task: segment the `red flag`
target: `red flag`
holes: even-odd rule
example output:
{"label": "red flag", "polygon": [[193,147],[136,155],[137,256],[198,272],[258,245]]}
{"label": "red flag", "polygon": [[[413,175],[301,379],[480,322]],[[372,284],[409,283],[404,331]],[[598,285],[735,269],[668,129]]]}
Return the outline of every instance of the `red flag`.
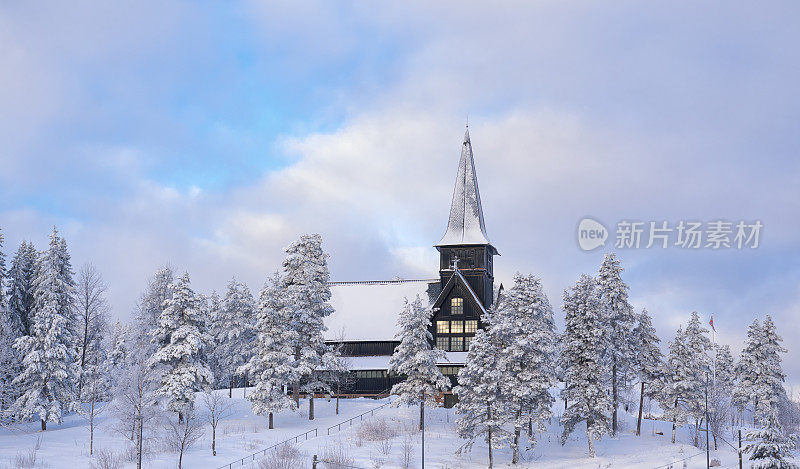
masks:
{"label": "red flag", "polygon": [[713,315],[712,315],[710,320],[709,323],[714,331],[715,332],[716,332],[713,321]]}

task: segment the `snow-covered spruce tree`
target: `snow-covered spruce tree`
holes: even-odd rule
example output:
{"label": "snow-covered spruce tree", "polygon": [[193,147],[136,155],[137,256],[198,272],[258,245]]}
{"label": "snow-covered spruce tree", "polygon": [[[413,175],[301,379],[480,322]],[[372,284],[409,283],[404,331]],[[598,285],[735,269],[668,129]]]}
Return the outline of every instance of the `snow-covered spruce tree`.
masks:
{"label": "snow-covered spruce tree", "polygon": [[662,388],[661,377],[663,366],[663,355],[659,346],[660,341],[647,310],[643,308],[638,317],[638,322],[633,334],[635,342],[635,371],[640,383],[640,395],[636,434],[641,436],[641,427],[644,399],[646,395],[651,399],[657,397]]}
{"label": "snow-covered spruce tree", "polygon": [[664,411],[664,417],[673,423],[672,430],[672,443],[675,443],[676,428],[687,422],[690,417],[699,418],[703,410],[704,394],[706,383],[704,360],[698,358],[697,350],[693,350],[691,344],[697,341],[690,336],[689,327],[685,330],[680,326],[674,339],[669,346],[669,353],[666,360],[663,373],[664,387],[660,397],[660,406]]}
{"label": "snow-covered spruce tree", "polygon": [[254,414],[268,415],[270,429],[274,429],[273,414],[287,408],[294,409],[295,403],[283,390],[284,386],[295,381],[294,352],[291,336],[288,332],[289,321],[285,314],[289,311],[281,306],[283,284],[279,274],[275,273],[265,284],[260,293],[256,313],[256,338],[253,346],[255,353],[245,365],[239,367],[237,373],[245,373],[250,376],[254,384],[254,389],[247,398],[252,402]]}
{"label": "snow-covered spruce tree", "polygon": [[211,294],[206,297],[206,310],[204,314],[206,318],[207,327],[207,331],[213,342],[209,349],[206,359],[208,366],[214,377],[212,388],[217,389],[230,386],[230,382],[224,374],[220,364],[220,354],[219,350],[220,340],[224,338],[224,334],[220,327],[222,301],[216,290],[212,290]]}
{"label": "snow-covered spruce tree", "polygon": [[111,379],[112,385],[116,384],[117,371],[122,370],[127,362],[127,358],[129,353],[129,338],[131,333],[131,329],[127,324],[123,324],[118,321],[112,326],[108,339],[108,343],[106,347],[108,351],[108,361],[111,372]]}
{"label": "snow-covered spruce tree", "polygon": [[529,425],[529,441],[531,446],[535,445],[536,439],[535,434],[546,430],[545,423],[551,416],[551,407],[554,399],[549,390],[555,384],[555,343],[556,337],[552,309],[538,277],[516,273],[514,280],[514,285],[505,292],[494,313],[488,317],[492,336],[499,341],[501,349],[497,366],[503,373],[501,384],[505,403],[513,414],[514,437],[512,444],[512,463],[517,464],[519,460],[519,439],[523,428]]}
{"label": "snow-covered spruce tree", "polygon": [[327,330],[323,319],[333,313],[333,309],[329,302],[331,294],[328,282],[330,277],[327,262],[328,255],[322,250],[322,237],[316,234],[302,236],[286,248],[287,256],[283,264],[282,289],[282,315],[290,320],[289,336],[292,341],[294,356],[294,371],[296,379],[293,388],[296,404],[299,405],[299,391],[303,391],[309,394],[309,419],[314,420],[314,394],[324,387],[318,375],[323,367],[323,357],[328,351],[323,334]]}
{"label": "snow-covered spruce tree", "polygon": [[[105,297],[107,287],[101,275],[92,264],[86,264],[79,269],[76,293],[76,306],[78,321],[78,330],[77,357],[80,368],[80,374],[78,386],[80,392],[85,381],[84,377],[92,363],[105,363],[105,354],[103,348],[109,307]],[[96,376],[90,378],[96,381]]]}
{"label": "snow-covered spruce tree", "polygon": [[612,414],[612,435],[616,435],[618,426],[617,419],[621,378],[636,358],[633,330],[637,323],[637,316],[628,301],[628,287],[621,278],[621,273],[624,269],[620,266],[620,262],[614,253],[605,254],[597,279],[598,298],[603,312],[604,326],[608,329],[605,355],[610,364],[611,370]]}
{"label": "snow-covered spruce tree", "polygon": [[222,374],[221,379],[229,386],[229,397],[231,396],[238,368],[247,362],[252,354],[252,342],[254,333],[255,313],[254,300],[247,286],[233,279],[228,283],[226,293],[221,303],[215,323],[217,335],[215,338],[216,348],[214,352],[216,360]]}
{"label": "snow-covered spruce tree", "polygon": [[561,439],[562,446],[579,422],[586,421],[589,457],[595,457],[594,440],[598,440],[609,431],[609,415],[611,411],[611,402],[606,391],[606,384],[609,372],[608,361],[603,359],[603,350],[608,329],[603,327],[603,315],[597,295],[596,282],[592,277],[582,274],[575,286],[564,291],[565,330],[562,336],[563,346],[561,361],[564,367],[564,377],[565,387],[560,394],[569,404],[561,419],[564,429]]}
{"label": "snow-covered spruce tree", "polygon": [[497,365],[501,354],[500,344],[487,331],[478,330],[471,342],[465,365],[458,373],[458,386],[453,389],[459,398],[456,408],[457,419],[456,426],[458,436],[468,441],[458,451],[470,451],[475,441],[481,437],[488,445],[489,468],[493,467],[493,449],[511,440],[511,433],[503,428],[513,422],[514,416],[504,404],[505,400],[501,386],[503,374]]}
{"label": "snow-covered spruce tree", "polygon": [[3,240],[3,234],[0,230],[0,423],[4,420],[5,412],[15,398],[13,388],[11,384],[20,367],[20,360],[13,347],[14,341],[22,335],[20,324],[12,318],[6,295],[6,288],[7,284],[5,256],[2,250]]}
{"label": "snow-covered spruce tree", "polygon": [[133,336],[135,347],[144,347],[151,356],[165,343],[154,343],[152,339],[154,332],[158,327],[160,318],[172,294],[171,286],[174,278],[172,267],[166,266],[158,269],[148,281],[148,285],[138,301],[136,316],[136,330]]}
{"label": "snow-covered spruce tree", "polygon": [[184,272],[171,286],[172,294],[160,316],[158,326],[154,332],[152,339],[154,344],[163,344],[150,359],[150,364],[162,370],[161,385],[156,394],[164,399],[167,410],[178,412],[180,421],[182,413],[192,408],[194,401],[194,392],[206,389],[213,378],[209,369],[202,359],[204,350],[212,340],[204,329],[205,325],[195,292],[191,289],[189,274]]}
{"label": "snow-covered spruce tree", "polygon": [[35,301],[34,297],[38,252],[33,244],[23,241],[17,251],[11,263],[11,267],[8,273],[9,281],[9,305],[13,326],[21,329],[21,335],[30,335],[30,327]]}
{"label": "snow-covered spruce tree", "polygon": [[746,439],[751,442],[745,448],[745,453],[752,453],[749,458],[752,462],[751,467],[755,469],[797,469],[798,465],[786,460],[792,456],[792,451],[796,445],[795,440],[789,436],[785,436],[775,413],[771,412],[765,419],[765,426],[759,430],[752,431],[746,435]]}
{"label": "snow-covered spruce tree", "polygon": [[425,307],[421,298],[417,296],[413,302],[406,301],[398,319],[399,332],[396,337],[400,342],[389,361],[389,373],[407,376],[405,380],[394,385],[391,390],[391,394],[400,396],[395,405],[403,404],[409,406],[419,404],[420,408],[420,430],[424,430],[424,405],[426,401],[433,401],[437,393],[446,391],[450,386],[450,380],[444,376],[436,365],[437,361],[444,358],[444,352],[431,347],[432,335],[429,330],[432,312],[429,308]]}
{"label": "snow-covered spruce tree", "polygon": [[717,448],[717,437],[721,435],[731,415],[732,405],[732,401],[731,397],[735,385],[734,360],[728,345],[713,344],[714,353],[712,379],[712,385],[709,391],[709,402],[708,415],[710,427],[713,435],[715,451]]}
{"label": "snow-covered spruce tree", "polygon": [[695,447],[699,444],[700,427],[705,415],[705,390],[711,391],[712,367],[712,343],[708,335],[710,330],[703,328],[697,312],[693,312],[685,330],[686,345],[691,356],[689,363],[695,376],[696,392],[691,394],[693,399],[686,401],[688,413],[695,419],[694,442]]}
{"label": "snow-covered spruce tree", "polygon": [[66,245],[54,227],[48,250],[44,252],[38,263],[35,284],[33,316],[30,320],[30,334],[16,340],[14,347],[24,359],[22,372],[14,379],[13,385],[20,388],[22,393],[12,407],[12,411],[24,419],[30,419],[35,414],[39,416],[43,432],[48,421],[60,424],[64,413],[77,408],[78,402],[77,386],[78,370],[75,354],[75,339],[70,321],[74,319],[74,283]]}
{"label": "snow-covered spruce tree", "polygon": [[762,371],[759,382],[760,395],[756,413],[761,418],[766,419],[770,414],[778,412],[778,407],[785,393],[783,385],[785,375],[782,369],[782,362],[781,353],[786,353],[787,349],[781,345],[782,339],[777,333],[775,325],[770,315],[767,315],[762,325],[762,333],[763,341],[760,348],[762,359]]}
{"label": "snow-covered spruce tree", "polygon": [[754,319],[748,328],[745,346],[741,352],[739,360],[735,368],[737,383],[734,389],[733,396],[733,402],[738,411],[742,413],[752,404],[753,415],[755,420],[755,408],[758,402],[761,365],[762,358],[759,348],[763,340],[762,336],[763,332],[760,323],[758,319]]}

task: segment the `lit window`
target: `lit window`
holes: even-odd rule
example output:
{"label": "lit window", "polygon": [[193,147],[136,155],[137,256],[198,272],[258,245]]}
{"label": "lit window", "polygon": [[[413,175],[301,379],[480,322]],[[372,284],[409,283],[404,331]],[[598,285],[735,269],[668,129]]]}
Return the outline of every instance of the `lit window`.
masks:
{"label": "lit window", "polygon": [[477,320],[469,320],[465,321],[465,327],[464,332],[467,333],[475,333],[477,330]]}
{"label": "lit window", "polygon": [[449,343],[448,338],[449,337],[437,337],[436,340],[436,347],[441,350],[448,350]]}
{"label": "lit window", "polygon": [[464,350],[469,350],[469,347],[471,342],[473,338],[472,336],[468,336],[464,337]]}
{"label": "lit window", "polygon": [[463,337],[452,337],[451,340],[451,346],[450,350],[453,351],[463,351]]}
{"label": "lit window", "polygon": [[437,333],[440,334],[446,334],[450,332],[449,326],[449,322],[447,321],[437,321]]}
{"label": "lit window", "polygon": [[458,375],[458,373],[461,367],[453,366],[442,366],[438,368],[440,368],[440,372],[444,375],[449,376],[454,376]]}
{"label": "lit window", "polygon": [[451,324],[451,328],[450,332],[455,334],[456,333],[463,333],[464,331],[464,321],[452,321]]}
{"label": "lit window", "polygon": [[452,298],[451,301],[451,314],[456,315],[458,315],[463,314],[464,310],[463,309],[463,298]]}

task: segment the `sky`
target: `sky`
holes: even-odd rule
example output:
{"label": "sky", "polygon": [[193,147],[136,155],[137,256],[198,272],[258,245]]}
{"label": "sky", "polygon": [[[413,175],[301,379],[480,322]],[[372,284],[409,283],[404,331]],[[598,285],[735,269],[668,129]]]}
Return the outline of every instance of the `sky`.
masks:
{"label": "sky", "polygon": [[[515,271],[539,275],[560,321],[562,294],[583,273],[595,274],[605,252],[617,251],[635,308],[646,307],[665,342],[696,310],[706,322],[713,313],[717,340],[739,353],[750,321],[772,315],[789,351],[783,362],[791,384],[800,384],[800,348],[792,343],[800,333],[800,158],[800,92],[799,5],[795,2],[669,1],[335,2],[331,1],[123,2],[3,2],[0,6],[0,220],[8,257],[24,238],[43,248],[54,224],[67,239],[75,266],[93,262],[106,279],[114,318],[128,320],[149,276],[164,263],[190,273],[196,291],[222,290],[233,275],[256,291],[283,260],[283,248],[303,233],[322,233],[334,281],[437,277],[437,253],[432,246],[444,233],[465,124],[468,117],[488,235],[502,255],[495,261],[496,277],[508,286]],[[757,249],[614,248],[613,234],[606,246],[587,252],[578,248],[577,225],[588,216],[613,229],[619,221],[759,221],[764,225]]]}

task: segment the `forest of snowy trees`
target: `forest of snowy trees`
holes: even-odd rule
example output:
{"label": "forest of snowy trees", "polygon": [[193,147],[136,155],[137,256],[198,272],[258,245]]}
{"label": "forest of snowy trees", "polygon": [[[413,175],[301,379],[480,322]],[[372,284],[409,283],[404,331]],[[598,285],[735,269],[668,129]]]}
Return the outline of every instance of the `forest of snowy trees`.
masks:
{"label": "forest of snowy trees", "polygon": [[[332,313],[327,257],[319,235],[304,235],[287,247],[282,269],[269,276],[256,297],[236,278],[229,281],[223,294],[202,295],[192,288],[190,276],[165,266],[154,273],[140,297],[132,324],[110,323],[104,278],[91,263],[74,270],[65,240],[54,227],[47,247],[40,251],[30,242],[22,242],[7,267],[0,233],[0,416],[4,424],[40,420],[42,432],[71,412],[83,413],[91,427],[101,406],[119,417],[119,432],[139,446],[156,424],[162,425],[166,414],[175,434],[189,438],[198,421],[195,393],[248,386],[253,412],[267,418],[272,429],[274,413],[301,406],[301,393],[308,398],[308,418],[314,420],[314,394],[333,394],[349,373],[337,349],[324,342],[325,318]],[[749,434],[751,457],[780,462],[793,447],[793,440],[786,435],[797,431],[798,409],[786,394],[780,356],[786,350],[770,316],[752,321],[739,359],[735,361],[728,346],[715,343],[697,312],[681,327],[663,352],[647,309],[636,312],[630,304],[622,267],[615,254],[607,254],[596,276],[583,275],[563,293],[564,331],[557,332],[553,309],[537,276],[519,274],[482,319],[485,329],[476,333],[453,391],[458,397],[456,430],[468,451],[477,440],[488,443],[490,467],[494,448],[506,445],[512,450],[512,463],[519,463],[521,447],[532,448],[563,401],[562,442],[580,425],[586,427],[588,454],[594,457],[594,441],[620,432],[619,412],[638,413],[637,435],[644,415],[672,422],[672,443],[678,426],[691,425],[696,446],[702,427],[711,429],[714,446],[730,427],[744,422],[763,429]],[[389,372],[406,378],[392,389],[400,404],[420,406],[420,427],[424,422],[424,406],[450,387],[436,364],[444,353],[433,347],[429,329],[432,311],[418,297],[398,306],[399,344],[391,360]],[[213,423],[222,405],[211,396],[205,400]]]}

